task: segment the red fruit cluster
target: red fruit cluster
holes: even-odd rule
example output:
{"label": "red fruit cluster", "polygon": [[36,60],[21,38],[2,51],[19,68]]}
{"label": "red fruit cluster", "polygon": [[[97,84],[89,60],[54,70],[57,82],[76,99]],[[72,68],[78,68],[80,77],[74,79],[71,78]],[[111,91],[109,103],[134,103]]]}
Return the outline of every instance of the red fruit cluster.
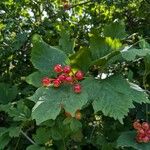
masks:
{"label": "red fruit cluster", "polygon": [[42,82],[43,86],[50,87],[48,86],[52,85],[57,88],[58,87],[59,87],[63,84],[69,84],[73,85],[73,89],[75,93],[80,93],[81,91],[81,85],[77,82],[83,79],[84,77],[84,76],[83,72],[79,70],[75,73],[73,73],[72,68],[69,66],[64,66],[64,67],[60,64],[58,64],[54,66],[54,72],[58,73],[57,74],[57,78],[53,79],[46,77],[42,79]]}
{"label": "red fruit cluster", "polygon": [[[77,110],[75,113],[75,117],[77,120],[81,120],[82,119],[82,115],[80,111],[81,110]],[[70,117],[71,119],[72,115],[68,112],[65,112],[66,117]]]}
{"label": "red fruit cluster", "polygon": [[150,124],[146,122],[140,123],[140,121],[135,121],[133,124],[134,129],[136,129],[137,133],[137,134],[136,138],[137,142],[142,143],[146,143],[150,142]]}

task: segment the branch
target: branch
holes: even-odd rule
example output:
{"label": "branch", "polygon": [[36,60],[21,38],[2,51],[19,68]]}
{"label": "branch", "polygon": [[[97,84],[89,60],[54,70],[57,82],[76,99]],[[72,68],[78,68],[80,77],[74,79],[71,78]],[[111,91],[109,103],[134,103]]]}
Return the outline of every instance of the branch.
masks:
{"label": "branch", "polygon": [[27,136],[26,132],[25,134],[22,130],[20,132],[23,136],[24,134],[24,138],[25,136],[27,140],[28,138],[28,142],[29,140],[33,145],[37,145],[36,144],[29,136]]}

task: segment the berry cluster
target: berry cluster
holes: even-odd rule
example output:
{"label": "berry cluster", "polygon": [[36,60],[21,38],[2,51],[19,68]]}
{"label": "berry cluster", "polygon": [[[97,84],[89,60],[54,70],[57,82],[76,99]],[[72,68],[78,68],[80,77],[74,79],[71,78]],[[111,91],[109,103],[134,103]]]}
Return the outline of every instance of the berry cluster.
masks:
{"label": "berry cluster", "polygon": [[73,89],[75,93],[80,93],[81,91],[81,85],[77,82],[83,79],[84,77],[84,76],[83,72],[79,70],[75,73],[73,72],[71,67],[69,66],[64,66],[64,67],[60,64],[58,64],[54,66],[54,72],[58,73],[57,74],[57,78],[54,79],[46,77],[43,78],[42,81],[43,86],[48,87],[52,85],[53,87],[57,88],[61,86],[61,84],[69,84],[73,85]]}
{"label": "berry cluster", "polygon": [[[82,116],[81,112],[79,111],[81,110],[77,110],[75,113],[75,117],[77,120],[81,120]],[[72,115],[68,112],[65,112],[65,116],[68,117],[70,117],[71,119]]]}
{"label": "berry cluster", "polygon": [[138,120],[134,122],[133,125],[134,129],[138,130],[137,131],[137,135],[136,138],[137,142],[142,143],[146,143],[150,142],[150,124],[146,122],[140,123],[140,121]]}

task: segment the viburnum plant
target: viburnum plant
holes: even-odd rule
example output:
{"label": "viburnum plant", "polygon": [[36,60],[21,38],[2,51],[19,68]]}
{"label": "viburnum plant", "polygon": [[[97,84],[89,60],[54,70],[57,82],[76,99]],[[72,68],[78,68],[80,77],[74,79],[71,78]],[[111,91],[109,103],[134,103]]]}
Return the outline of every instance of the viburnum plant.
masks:
{"label": "viburnum plant", "polygon": [[[143,39],[140,43],[140,48],[133,48],[134,46],[125,47],[121,46],[114,48],[113,39],[106,40],[102,43],[113,49],[105,52],[104,57],[101,53],[95,54],[97,52],[102,49],[98,45],[94,45],[91,41],[90,50],[86,49],[81,50],[81,52],[73,53],[66,53],[65,50],[54,47],[47,44],[36,34],[33,38],[33,45],[31,57],[31,60],[34,66],[38,71],[28,76],[26,80],[29,83],[39,88],[35,92],[29,99],[35,103],[35,104],[32,110],[32,119],[35,119],[37,126],[41,127],[42,125],[51,121],[57,126],[57,120],[63,124],[63,127],[58,127],[57,129],[51,126],[50,137],[54,142],[51,147],[52,148],[56,146],[58,149],[57,142],[62,140],[62,144],[65,149],[70,148],[69,145],[72,140],[76,143],[72,144],[82,149],[85,143],[89,142],[93,148],[101,147],[102,148],[106,146],[113,148],[117,148],[124,146],[139,149],[142,145],[145,150],[149,144],[149,123],[147,122],[140,123],[139,121],[134,123],[134,127],[137,131],[137,136],[134,131],[126,131],[121,124],[122,124],[128,119],[124,117],[128,115],[129,110],[133,110],[136,105],[144,103],[149,103],[148,95],[146,91],[131,81],[128,77],[128,71],[124,70],[124,66],[119,66],[114,67],[118,61],[121,65],[121,59],[125,61],[127,66],[129,61],[136,62],[136,58],[145,56],[150,54],[149,47],[143,47],[146,43]],[[113,125],[114,131],[118,134],[112,133],[115,137],[111,139],[107,133],[112,127],[107,127],[106,123],[109,119],[107,117],[114,118],[110,121],[117,124]],[[83,132],[91,125],[93,127],[90,135]],[[109,26],[105,28],[105,36],[109,36]],[[132,127],[132,121],[138,118],[133,117],[133,120],[128,120],[128,126]],[[65,137],[60,133],[60,129],[65,132],[66,128],[68,128]],[[94,118],[90,121],[86,121],[88,114]],[[106,142],[102,143],[97,143],[98,138],[101,138]],[[119,132],[114,130],[117,130],[118,125],[122,126]],[[114,138],[116,139],[117,143],[112,145]],[[93,70],[98,71],[97,75],[93,74]],[[82,136],[87,136],[87,141]],[[122,26],[115,22],[116,26]],[[110,68],[114,68],[114,70],[110,72]],[[72,137],[71,141],[68,140],[69,137]],[[108,42],[112,40],[112,44]],[[146,110],[146,117],[148,113]],[[83,138],[85,142],[83,142]]]}
{"label": "viburnum plant", "polygon": [[[103,35],[99,36],[94,33],[89,36],[90,40],[89,45],[85,46],[80,46],[78,51],[75,50],[75,41],[69,37],[67,32],[67,45],[66,42],[66,34],[61,35],[58,46],[51,46],[45,42],[40,35],[35,34],[32,39],[31,61],[35,71],[26,77],[25,80],[29,85],[32,91],[24,89],[23,92],[28,94],[24,101],[21,100],[17,102],[0,105],[0,109],[4,111],[4,115],[9,115],[10,119],[14,124],[11,126],[0,128],[0,148],[4,149],[8,147],[17,139],[17,146],[21,137],[25,142],[25,149],[30,150],[58,150],[93,149],[97,150],[100,149],[104,150],[111,149],[128,149],[132,148],[137,149],[148,150],[150,146],[149,119],[149,91],[147,81],[149,76],[150,56],[150,45],[143,39],[132,45],[125,45],[121,42],[126,36],[124,22],[114,22],[104,27]],[[12,94],[11,91],[17,91],[16,87],[6,86],[10,90],[6,92],[3,84],[0,85],[6,98],[9,92],[11,102],[17,94]],[[137,73],[142,79],[142,81],[136,77]],[[115,32],[112,28],[116,28]]]}
{"label": "viburnum plant", "polygon": [[150,45],[149,18],[150,14],[149,7],[149,0],[83,0],[79,1],[75,0],[39,0],[35,1],[27,0],[0,0],[0,64],[0,150],[104,150],[150,150],[150,135],[149,131],[150,121],[150,106],[149,102],[150,90]]}

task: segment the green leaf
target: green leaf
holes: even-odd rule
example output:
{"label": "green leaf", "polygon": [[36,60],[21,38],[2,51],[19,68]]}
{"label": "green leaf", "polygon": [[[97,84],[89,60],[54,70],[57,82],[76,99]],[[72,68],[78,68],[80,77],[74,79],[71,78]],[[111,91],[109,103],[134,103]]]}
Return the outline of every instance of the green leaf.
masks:
{"label": "green leaf", "polygon": [[73,132],[76,132],[82,128],[82,123],[79,121],[75,119],[71,119],[73,120],[70,122],[70,127]]}
{"label": "green leaf", "polygon": [[144,39],[143,39],[139,41],[139,45],[141,49],[145,49],[146,48],[150,49],[150,44]]}
{"label": "green leaf", "polygon": [[55,120],[56,118],[60,112],[61,108],[59,105],[54,99],[49,101],[42,96],[40,101],[40,98],[39,100],[35,105],[32,110],[32,118],[36,120],[37,124],[39,124],[47,120],[51,119]]}
{"label": "green leaf", "polygon": [[71,139],[72,139],[76,142],[82,142],[82,140],[84,137],[84,136],[81,130],[78,130],[78,131],[74,133],[71,135]]}
{"label": "green leaf", "polygon": [[19,101],[15,104],[17,105],[11,104],[2,107],[6,107],[8,109],[4,109],[6,113],[7,112],[11,118],[12,116],[13,118],[13,120],[16,121],[24,121],[30,119],[31,113],[30,109],[25,105],[23,101]]}
{"label": "green leaf", "polygon": [[148,100],[148,96],[142,88],[135,84],[131,83],[130,84],[129,82],[130,86],[131,90],[130,88],[132,95],[131,93],[132,99],[133,101],[141,104],[143,103],[141,102],[150,103],[149,98]]}
{"label": "green leaf", "polygon": [[16,98],[18,91],[17,92],[17,87],[16,86],[12,86],[9,84],[4,83],[0,83],[0,103],[2,104],[6,104],[10,102]]}
{"label": "green leaf", "polygon": [[106,38],[106,43],[114,50],[119,50],[120,47],[121,49],[122,44],[120,40],[118,39],[113,39],[109,37]]}
{"label": "green leaf", "polygon": [[104,29],[104,31],[103,32],[105,37],[109,37],[118,39],[122,39],[126,37],[125,25],[124,22],[114,22],[110,24],[105,26]]}
{"label": "green leaf", "polygon": [[125,47],[121,52],[123,58],[128,61],[132,61],[136,59],[137,56],[142,57],[148,55],[146,54],[150,54],[150,49],[147,48],[143,49],[139,49],[127,47]]}
{"label": "green leaf", "polygon": [[47,150],[43,147],[41,147],[37,145],[30,145],[32,146],[28,146],[26,150]]}
{"label": "green leaf", "polygon": [[74,68],[78,68],[85,72],[87,72],[89,68],[91,61],[91,54],[89,50],[90,49],[84,48],[82,48],[70,57],[71,61],[71,66],[76,67]]}
{"label": "green leaf", "polygon": [[[64,138],[64,137],[63,133],[62,135],[59,128],[55,127],[50,130],[51,135],[54,140],[60,140]],[[66,134],[65,132],[64,134]],[[63,131],[64,133],[64,130]]]}
{"label": "green leaf", "polygon": [[83,91],[79,94],[74,93],[72,87],[73,86],[66,85],[68,86],[63,86],[60,88],[52,88],[54,87],[46,88],[42,87],[37,90],[35,94],[31,97],[29,98],[32,100],[36,103],[32,110],[32,115],[33,119],[36,119],[37,123],[38,124],[39,124],[49,119],[55,119],[58,115],[60,112],[62,106],[66,111],[71,113],[73,117],[75,114],[76,110],[80,109],[87,103],[88,99],[87,100],[88,95],[87,94],[84,90],[84,88],[83,87]]}
{"label": "green leaf", "polygon": [[61,50],[62,50],[67,54],[72,54],[74,51],[75,43],[75,39],[70,39],[70,33],[64,30],[62,30],[60,34],[61,38],[60,37],[59,44]]}
{"label": "green leaf", "polygon": [[0,150],[5,150],[3,149],[7,146],[11,139],[8,134],[2,134],[4,135],[0,136]]}
{"label": "green leaf", "polygon": [[35,68],[40,70],[40,71],[44,73],[48,73],[53,74],[53,68],[56,64],[60,64],[64,65],[69,62],[69,60],[65,53],[57,48],[56,48],[52,46],[50,46],[41,39],[40,36],[36,35],[34,35],[33,38],[33,46],[31,54],[31,60]]}
{"label": "green leaf", "polygon": [[[132,86],[124,79],[121,76],[115,75],[113,76],[112,76],[103,80],[97,80],[90,78],[83,81],[83,86],[87,92],[91,101],[93,101],[93,107],[95,112],[102,111],[106,116],[113,117],[113,118],[118,120],[122,123],[123,123],[123,119],[125,115],[129,112],[129,109],[134,107],[133,102],[134,101],[138,103],[143,103],[141,102],[148,103],[149,101],[147,95],[142,89],[137,86],[136,87],[132,85]],[[137,93],[137,97],[136,95]]]}
{"label": "green leaf", "polygon": [[144,58],[145,67],[144,78],[144,82],[145,82],[147,77],[150,73],[150,53],[148,56],[147,54]]}
{"label": "green leaf", "polygon": [[[43,78],[49,75],[43,73],[42,73],[38,71],[36,72],[35,72],[26,77],[26,81],[27,83],[32,85],[36,87],[38,87],[42,86],[42,81],[41,83],[42,79]],[[51,76],[49,76],[49,77],[50,77]]]}
{"label": "green leaf", "polygon": [[113,58],[118,56],[120,53],[120,51],[114,51],[106,55],[105,56],[100,58],[93,61],[92,60],[91,66],[96,65],[103,67],[107,65],[109,63],[111,62],[109,61],[113,61]]}
{"label": "green leaf", "polygon": [[98,59],[106,55],[110,52],[111,52],[111,49],[107,43],[106,44],[105,38],[100,37],[96,36],[92,36],[90,40],[90,49],[92,57],[93,60]]}
{"label": "green leaf", "polygon": [[129,131],[125,132],[121,133],[121,134],[117,141],[117,146],[120,147],[131,147],[138,150],[149,150],[150,148],[150,143],[137,143],[135,139],[136,137],[136,133],[133,131]]}
{"label": "green leaf", "polygon": [[103,144],[102,146],[102,150],[114,150],[114,145],[110,143],[106,143],[108,144]]}
{"label": "green leaf", "polygon": [[12,45],[12,51],[15,51],[20,49],[25,43],[28,39],[27,34],[28,33],[23,32],[25,33],[20,33],[17,35],[15,40],[13,44]]}
{"label": "green leaf", "polygon": [[4,135],[4,134],[8,132],[7,128],[3,127],[0,127],[0,137]]}
{"label": "green leaf", "polygon": [[34,141],[38,144],[43,144],[43,145],[48,141],[51,139],[50,133],[49,129],[50,130],[49,128],[38,128],[35,135],[33,135],[33,137]]}
{"label": "green leaf", "polygon": [[15,127],[11,126],[8,130],[9,132],[9,136],[12,137],[19,137],[21,128],[20,127],[16,127],[15,125]]}
{"label": "green leaf", "polygon": [[[150,53],[148,54],[144,57],[145,69],[144,78],[144,82],[145,82],[147,77],[150,73]],[[139,45],[141,48],[142,49],[149,49],[150,52],[150,44],[143,39],[143,40],[140,41]]]}

